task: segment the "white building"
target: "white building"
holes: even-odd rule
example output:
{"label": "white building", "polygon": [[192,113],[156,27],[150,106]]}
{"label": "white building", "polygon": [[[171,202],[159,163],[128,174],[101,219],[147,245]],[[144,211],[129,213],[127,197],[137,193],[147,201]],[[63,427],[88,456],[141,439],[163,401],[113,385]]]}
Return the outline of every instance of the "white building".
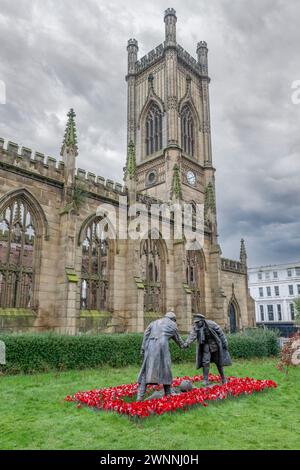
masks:
{"label": "white building", "polygon": [[296,297],[300,297],[300,261],[295,263],[271,265],[248,268],[248,275],[250,295],[255,301],[256,322],[259,324],[266,324],[270,326],[278,324],[278,326],[285,324],[290,324],[294,322],[295,318],[295,306],[293,301]]}

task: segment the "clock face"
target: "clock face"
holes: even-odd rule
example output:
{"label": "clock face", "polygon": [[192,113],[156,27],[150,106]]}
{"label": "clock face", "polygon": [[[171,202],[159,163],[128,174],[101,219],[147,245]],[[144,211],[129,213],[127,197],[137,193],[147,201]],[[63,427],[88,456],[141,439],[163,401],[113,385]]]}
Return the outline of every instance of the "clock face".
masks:
{"label": "clock face", "polygon": [[147,184],[150,185],[155,183],[157,178],[157,176],[156,171],[153,171],[153,170],[149,172],[146,178]]}
{"label": "clock face", "polygon": [[190,171],[189,170],[186,174],[186,176],[187,180],[190,185],[195,186],[196,181],[196,177],[194,172]]}

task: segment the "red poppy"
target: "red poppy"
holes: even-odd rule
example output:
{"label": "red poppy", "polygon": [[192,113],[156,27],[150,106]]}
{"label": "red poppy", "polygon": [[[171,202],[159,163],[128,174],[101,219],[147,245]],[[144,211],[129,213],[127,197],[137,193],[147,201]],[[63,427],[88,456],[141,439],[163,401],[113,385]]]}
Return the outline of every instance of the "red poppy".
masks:
{"label": "red poppy", "polygon": [[[251,378],[237,378],[232,376],[228,378],[228,382],[222,385],[218,384],[203,388],[194,387],[192,390],[160,398],[141,401],[125,401],[124,398],[132,398],[137,394],[138,383],[126,384],[108,388],[96,389],[84,392],[78,392],[73,396],[66,396],[65,401],[77,403],[78,409],[83,405],[100,410],[112,411],[134,417],[144,418],[154,414],[159,415],[168,412],[173,412],[179,410],[185,411],[194,406],[200,405],[206,407],[209,401],[223,400],[230,396],[236,397],[242,395],[249,395],[255,392],[263,391],[268,388],[276,388],[277,386],[275,382],[271,380],[258,380]],[[173,380],[172,387],[178,387],[183,380],[188,380],[195,384],[203,380],[203,376],[197,375],[193,377],[177,377]],[[220,377],[215,375],[210,374],[209,378],[210,382],[219,382]],[[162,386],[149,386],[149,390],[159,390]]]}

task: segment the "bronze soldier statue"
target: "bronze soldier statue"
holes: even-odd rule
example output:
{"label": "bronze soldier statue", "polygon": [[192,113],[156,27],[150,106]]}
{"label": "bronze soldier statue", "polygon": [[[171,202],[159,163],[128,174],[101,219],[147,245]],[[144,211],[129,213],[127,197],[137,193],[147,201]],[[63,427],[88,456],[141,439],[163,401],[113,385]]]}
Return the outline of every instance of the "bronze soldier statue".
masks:
{"label": "bronze soldier statue", "polygon": [[187,339],[184,344],[184,347],[187,347],[197,339],[196,360],[196,369],[203,367],[203,374],[204,378],[203,383],[206,387],[209,383],[209,379],[208,381],[210,364],[212,362],[216,364],[223,383],[227,383],[223,367],[228,366],[232,364],[228,348],[226,336],[219,325],[211,320],[207,320],[203,314],[195,314],[193,327]]}
{"label": "bronze soldier statue", "polygon": [[171,395],[172,374],[171,369],[171,358],[169,348],[169,340],[172,338],[180,348],[184,348],[184,342],[178,332],[176,321],[176,316],[174,312],[167,312],[163,318],[154,321],[149,325],[145,331],[141,349],[141,353],[143,357],[143,363],[138,378],[138,387],[137,400],[139,401],[143,399],[148,384],[163,384],[165,395]]}

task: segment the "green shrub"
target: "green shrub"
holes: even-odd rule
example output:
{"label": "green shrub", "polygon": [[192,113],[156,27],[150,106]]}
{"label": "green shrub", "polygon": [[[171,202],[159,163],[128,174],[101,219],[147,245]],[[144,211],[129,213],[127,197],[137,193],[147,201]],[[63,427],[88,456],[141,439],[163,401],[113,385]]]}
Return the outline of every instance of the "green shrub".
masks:
{"label": "green shrub", "polygon": [[[139,365],[141,363],[140,350],[142,339],[142,334],[111,334],[70,336],[47,333],[45,334],[14,334],[0,335],[0,340],[4,341],[6,348],[6,365],[0,365],[0,371],[9,374],[46,372],[52,370],[61,370],[91,368],[107,365],[114,367],[122,367],[133,364]],[[278,354],[278,343],[276,333],[268,330],[255,330],[228,336],[229,347],[232,357],[241,358],[263,357]],[[170,345],[173,363],[195,360],[195,344],[188,349],[182,350],[172,341]]]}
{"label": "green shrub", "polygon": [[229,349],[233,357],[246,359],[254,357],[259,357],[274,356],[278,354],[279,350],[278,333],[272,330],[266,330],[258,328],[244,331],[244,332],[228,336]]}

